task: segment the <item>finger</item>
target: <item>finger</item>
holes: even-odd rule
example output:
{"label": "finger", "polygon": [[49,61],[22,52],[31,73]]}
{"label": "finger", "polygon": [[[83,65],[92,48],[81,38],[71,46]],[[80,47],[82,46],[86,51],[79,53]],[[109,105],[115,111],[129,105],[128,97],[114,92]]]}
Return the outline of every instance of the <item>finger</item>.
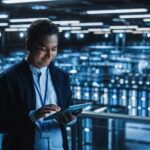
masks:
{"label": "finger", "polygon": [[58,106],[53,104],[51,104],[44,107],[46,109],[50,109],[56,111],[60,111],[62,109]]}
{"label": "finger", "polygon": [[42,111],[44,110],[51,111],[58,111],[58,109],[54,107],[46,106],[48,107],[44,107],[40,110]]}
{"label": "finger", "polygon": [[48,117],[50,115],[54,112],[55,114],[56,111],[51,112],[53,111],[50,112],[48,111],[42,111],[41,114],[40,112],[38,116],[41,118],[44,117]]}
{"label": "finger", "polygon": [[69,121],[68,117],[64,114],[60,114],[62,115],[58,115],[56,116],[59,121],[60,122],[65,124],[66,123]]}
{"label": "finger", "polygon": [[49,110],[50,109],[46,110],[45,109],[41,111],[41,114],[50,113],[55,112],[57,111]]}
{"label": "finger", "polygon": [[50,105],[45,105],[47,106],[54,107],[58,109],[62,109],[57,105],[53,104],[48,104]]}
{"label": "finger", "polygon": [[47,113],[43,114],[42,115],[41,113],[40,118],[45,118],[47,115]]}
{"label": "finger", "polygon": [[82,111],[82,109],[79,110],[74,112],[71,113],[76,116],[80,114]]}
{"label": "finger", "polygon": [[66,117],[69,119],[67,120],[72,120],[73,118],[73,114],[70,112],[69,111],[66,115]]}
{"label": "finger", "polygon": [[65,121],[66,123],[70,121],[70,119],[65,113],[63,116],[64,123]]}

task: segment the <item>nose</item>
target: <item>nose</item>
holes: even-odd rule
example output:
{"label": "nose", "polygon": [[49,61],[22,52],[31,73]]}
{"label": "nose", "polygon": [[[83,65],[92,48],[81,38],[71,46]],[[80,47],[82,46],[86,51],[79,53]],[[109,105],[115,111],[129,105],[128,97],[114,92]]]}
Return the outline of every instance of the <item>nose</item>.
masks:
{"label": "nose", "polygon": [[47,50],[47,54],[45,54],[49,57],[51,57],[51,50]]}

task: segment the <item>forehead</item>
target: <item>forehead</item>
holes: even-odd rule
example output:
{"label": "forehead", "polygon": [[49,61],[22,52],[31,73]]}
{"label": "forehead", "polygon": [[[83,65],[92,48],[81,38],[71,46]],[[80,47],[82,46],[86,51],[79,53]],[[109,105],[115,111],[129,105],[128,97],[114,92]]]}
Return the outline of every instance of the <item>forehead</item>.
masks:
{"label": "forehead", "polygon": [[57,45],[58,43],[58,38],[57,34],[52,34],[54,35],[48,35],[39,37],[38,40],[35,41],[35,44],[42,45]]}

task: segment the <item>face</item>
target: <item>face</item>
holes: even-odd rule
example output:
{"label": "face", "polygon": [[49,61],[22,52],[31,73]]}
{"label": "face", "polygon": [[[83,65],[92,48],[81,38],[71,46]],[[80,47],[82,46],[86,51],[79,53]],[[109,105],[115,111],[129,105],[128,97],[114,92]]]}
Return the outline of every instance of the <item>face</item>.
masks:
{"label": "face", "polygon": [[58,38],[57,34],[52,34],[54,35],[46,36],[42,36],[39,40],[35,41],[32,45],[28,44],[29,53],[28,58],[29,62],[34,66],[39,68],[47,66],[52,62],[50,61],[53,61],[57,54],[58,48]]}

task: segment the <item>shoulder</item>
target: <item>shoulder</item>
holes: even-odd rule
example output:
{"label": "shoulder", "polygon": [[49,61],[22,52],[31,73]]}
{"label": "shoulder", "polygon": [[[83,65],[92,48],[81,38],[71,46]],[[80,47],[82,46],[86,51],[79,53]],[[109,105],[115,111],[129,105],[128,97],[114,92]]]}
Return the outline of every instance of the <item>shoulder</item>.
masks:
{"label": "shoulder", "polygon": [[50,70],[54,72],[56,75],[66,77],[64,78],[68,78],[69,74],[68,76],[68,72],[62,69],[57,66],[56,66],[53,64],[50,65]]}
{"label": "shoulder", "polygon": [[19,62],[7,69],[3,72],[2,73],[0,76],[0,79],[4,79],[7,78],[8,79],[18,75],[21,70],[24,69],[26,64],[24,60],[23,60]]}

